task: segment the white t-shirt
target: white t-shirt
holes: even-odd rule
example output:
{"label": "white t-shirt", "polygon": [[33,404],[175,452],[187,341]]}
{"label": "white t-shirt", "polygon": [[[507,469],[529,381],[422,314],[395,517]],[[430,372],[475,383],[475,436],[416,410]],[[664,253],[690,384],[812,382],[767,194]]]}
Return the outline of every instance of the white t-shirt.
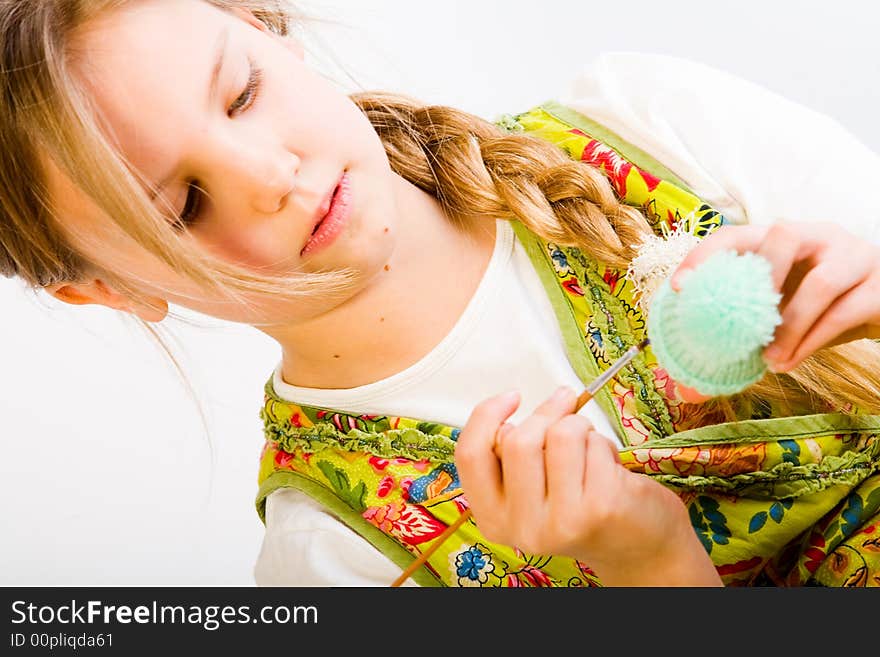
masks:
{"label": "white t-shirt", "polygon": [[[732,223],[769,223],[778,221],[835,222],[854,234],[880,244],[880,212],[868,192],[880,177],[880,158],[835,121],[747,81],[697,63],[673,57],[632,53],[608,53],[593,61],[558,100],[599,123],[662,163]],[[280,364],[273,379],[277,394],[297,403],[427,419],[462,427],[477,401],[514,387],[522,392],[522,402],[514,423],[560,385],[582,386],[566,357],[558,325],[545,292],[519,242],[507,223],[499,220],[494,253],[476,293],[452,331],[420,362],[382,381],[348,390],[309,390],[288,385],[280,379]],[[400,573],[400,568],[304,493],[283,488],[267,497],[265,538],[254,570],[256,583],[265,586],[388,586]],[[581,410],[601,433],[620,443],[613,425],[593,400]],[[512,364],[509,353],[517,353],[517,362]]]}

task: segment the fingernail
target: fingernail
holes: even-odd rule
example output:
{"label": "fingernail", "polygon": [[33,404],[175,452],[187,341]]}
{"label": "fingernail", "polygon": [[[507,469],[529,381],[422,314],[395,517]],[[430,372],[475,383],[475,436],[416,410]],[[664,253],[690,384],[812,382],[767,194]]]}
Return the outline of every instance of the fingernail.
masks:
{"label": "fingernail", "polygon": [[517,398],[518,400],[519,392],[516,390],[511,390],[505,393],[504,393],[498,397],[499,401],[506,403],[513,403]]}
{"label": "fingernail", "polygon": [[680,292],[680,274],[673,277],[670,282],[670,286],[674,292]]}
{"label": "fingernail", "polygon": [[778,373],[784,369],[784,355],[783,350],[779,347],[775,346],[769,348],[765,351],[763,356],[769,370],[774,373]]}
{"label": "fingernail", "polygon": [[768,370],[774,373],[784,373],[789,371],[794,368],[790,362],[774,362],[768,364]]}
{"label": "fingernail", "polygon": [[560,402],[563,401],[572,395],[573,391],[567,386],[560,386],[554,393],[551,397],[552,401]]}

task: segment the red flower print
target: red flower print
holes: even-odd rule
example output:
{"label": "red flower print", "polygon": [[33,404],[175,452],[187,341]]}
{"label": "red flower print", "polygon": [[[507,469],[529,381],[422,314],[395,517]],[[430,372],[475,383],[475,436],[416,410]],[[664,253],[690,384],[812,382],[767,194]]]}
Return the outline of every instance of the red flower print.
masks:
{"label": "red flower print", "polygon": [[385,506],[368,508],[363,514],[364,518],[384,532],[410,545],[416,545],[432,539],[440,535],[447,526],[435,518],[422,507],[395,501]]}
{"label": "red flower print", "polygon": [[290,468],[290,465],[294,458],[293,455],[283,451],[277,451],[275,454],[274,459],[276,466],[280,468]]}
{"label": "red flower print", "polygon": [[717,445],[712,451],[711,461],[708,465],[713,473],[723,476],[731,476],[737,474],[759,471],[766,456],[766,444],[760,443],[756,444],[740,446],[736,445]]}
{"label": "red flower print", "polygon": [[573,276],[568,279],[562,282],[563,288],[570,294],[574,296],[584,296],[584,293],[576,277]]}
{"label": "red flower print", "polygon": [[388,466],[390,462],[388,459],[382,458],[375,456],[371,456],[369,459],[369,464],[378,472],[382,472]]}
{"label": "red flower print", "polygon": [[526,587],[552,587],[554,582],[542,571],[532,566],[527,565],[522,570],[510,573],[505,577],[505,586],[513,588]]}
{"label": "red flower print", "polygon": [[655,381],[655,386],[667,400],[676,400],[676,384],[665,369],[661,367],[655,367],[652,371]]}
{"label": "red flower print", "polygon": [[621,277],[621,272],[615,270],[609,269],[604,272],[603,277],[604,282],[608,285],[610,292],[613,294]]}
{"label": "red flower print", "polygon": [[427,471],[430,466],[430,461],[427,459],[423,459],[412,462],[412,466],[417,470],[421,472]]}
{"label": "red flower print", "polygon": [[394,479],[390,475],[386,475],[380,482],[377,489],[377,497],[383,498],[387,496],[393,489],[395,485]]}
{"label": "red flower print", "polygon": [[581,160],[587,162],[593,166],[603,169],[608,175],[611,182],[620,197],[625,197],[627,190],[627,184],[626,179],[634,166],[622,157],[612,149],[593,138],[587,145],[582,153]]}
{"label": "red flower print", "polygon": [[741,561],[731,564],[727,564],[716,567],[719,576],[723,576],[741,573],[752,570],[762,563],[762,557],[756,556],[750,559]]}
{"label": "red flower print", "polygon": [[409,490],[414,480],[412,477],[404,477],[399,483],[401,490],[401,494],[404,501],[409,501]]}
{"label": "red flower print", "polygon": [[654,176],[648,172],[637,167],[636,170],[645,183],[649,192],[654,190],[659,185],[661,181],[658,177]]}
{"label": "red flower print", "polygon": [[814,573],[818,569],[825,557],[825,553],[819,549],[814,547],[812,547],[805,550],[804,554],[808,559],[803,566],[811,573]]}

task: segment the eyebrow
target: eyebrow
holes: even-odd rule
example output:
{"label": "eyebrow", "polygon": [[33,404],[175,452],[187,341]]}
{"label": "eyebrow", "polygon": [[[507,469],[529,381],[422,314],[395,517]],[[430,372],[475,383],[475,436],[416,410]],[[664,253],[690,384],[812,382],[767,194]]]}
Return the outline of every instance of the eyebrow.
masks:
{"label": "eyebrow", "polygon": [[[225,57],[230,29],[228,25],[222,32],[218,39],[215,51],[214,65],[211,74],[208,99],[209,107],[214,104],[218,89],[220,77],[225,61]],[[173,177],[173,173],[161,179],[159,183],[155,185],[155,191],[151,190],[148,191],[150,200],[154,201],[158,194]]]}

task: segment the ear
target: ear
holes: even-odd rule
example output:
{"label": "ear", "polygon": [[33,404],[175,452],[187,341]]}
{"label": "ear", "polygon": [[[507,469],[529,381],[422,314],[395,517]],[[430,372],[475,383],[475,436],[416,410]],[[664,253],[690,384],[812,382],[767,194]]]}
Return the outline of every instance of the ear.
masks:
{"label": "ear", "polygon": [[161,322],[168,314],[168,305],[166,300],[155,297],[147,297],[143,303],[134,300],[118,292],[99,279],[89,281],[70,283],[59,283],[48,286],[43,289],[57,299],[69,304],[76,305],[96,304],[124,312],[133,313],[145,321],[150,322]]}
{"label": "ear", "polygon": [[278,40],[282,45],[293,53],[300,60],[304,60],[304,50],[301,44],[291,36],[287,36],[283,37],[271,31],[266,24],[259,20],[251,11],[237,7],[232,7],[228,9],[238,17],[257,29]]}

